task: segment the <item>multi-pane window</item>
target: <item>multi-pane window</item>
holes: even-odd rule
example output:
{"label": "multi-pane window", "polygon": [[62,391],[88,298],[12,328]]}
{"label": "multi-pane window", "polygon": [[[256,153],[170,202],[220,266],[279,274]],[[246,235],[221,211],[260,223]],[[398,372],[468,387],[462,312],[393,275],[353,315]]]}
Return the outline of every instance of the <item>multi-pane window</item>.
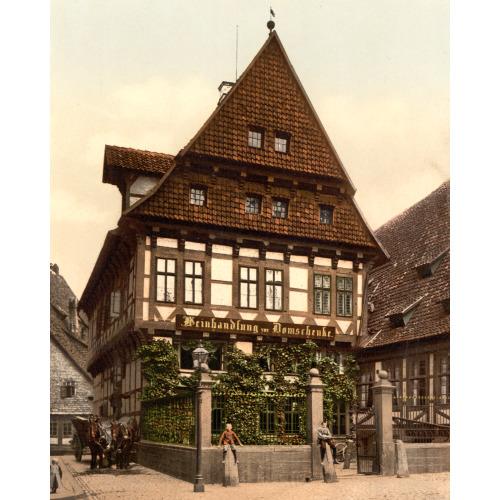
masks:
{"label": "multi-pane window", "polygon": [[60,387],[61,393],[60,391],[61,398],[66,398],[74,396],[76,387],[75,381],[69,380],[68,380],[64,382],[64,384]]}
{"label": "multi-pane window", "polygon": [[290,138],[289,134],[287,134],[282,132],[278,132],[276,133],[275,142],[275,151],[280,152],[287,153],[289,150]]}
{"label": "multi-pane window", "polygon": [[321,206],[320,209],[320,223],[322,224],[326,224],[330,225],[333,224],[333,208],[331,207],[325,206]]}
{"label": "multi-pane window", "polygon": [[440,385],[439,392],[439,402],[443,404],[449,403],[450,395],[450,358],[448,354],[440,358],[440,370],[439,381]]}
{"label": "multi-pane window", "polygon": [[119,291],[113,291],[112,293],[111,291],[110,304],[110,316],[113,317],[117,317],[120,315],[121,309],[121,292]]}
{"label": "multi-pane window", "polygon": [[373,384],[373,377],[371,371],[366,371],[361,374],[360,381],[358,385],[360,402],[360,407],[364,408],[372,406],[372,393],[371,388]]}
{"label": "multi-pane window", "polygon": [[254,128],[249,130],[248,139],[248,143],[250,147],[258,148],[262,148],[262,143],[263,135],[261,130]]}
{"label": "multi-pane window", "polygon": [[50,424],[50,437],[52,438],[56,438],[57,436],[58,427],[57,425],[57,421],[51,421]]}
{"label": "multi-pane window", "polygon": [[240,269],[240,307],[246,308],[257,309],[257,268],[248,267],[242,266]]}
{"label": "multi-pane window", "polygon": [[352,297],[353,285],[353,281],[352,277],[347,277],[337,276],[337,316],[351,317],[353,314],[353,301]]}
{"label": "multi-pane window", "polygon": [[185,261],[184,264],[184,303],[203,304],[203,268],[201,262]]}
{"label": "multi-pane window", "polygon": [[411,391],[411,400],[413,405],[424,405],[427,403],[426,398],[427,394],[426,385],[427,384],[426,377],[427,373],[426,368],[426,359],[419,359],[413,361],[411,373],[410,387]]}
{"label": "multi-pane window", "polygon": [[273,217],[286,218],[287,216],[288,202],[285,200],[273,199],[273,209],[272,213]]}
{"label": "multi-pane window", "polygon": [[283,306],[283,271],[279,270],[272,270],[266,269],[266,309],[271,310],[282,310]]}
{"label": "multi-pane window", "polygon": [[174,259],[156,258],[156,301],[163,302],[175,302],[176,271],[176,262]]}
{"label": "multi-pane window", "polygon": [[259,197],[253,196],[247,196],[245,209],[246,213],[255,214],[259,214],[260,212],[261,201]]}
{"label": "multi-pane window", "polygon": [[285,434],[295,434],[299,432],[300,407],[299,402],[293,399],[289,398],[286,404],[285,409]]}
{"label": "multi-pane window", "polygon": [[273,401],[268,400],[262,405],[259,417],[260,417],[260,431],[264,434],[274,434],[275,430],[275,405]]}
{"label": "multi-pane window", "polygon": [[63,438],[71,437],[72,435],[72,423],[70,422],[64,422],[63,425]]}
{"label": "multi-pane window", "polygon": [[331,277],[328,275],[322,275],[314,274],[314,314],[330,314],[331,281]]}
{"label": "multi-pane window", "polygon": [[347,423],[349,415],[349,406],[344,402],[335,402],[332,407],[331,425],[332,429],[331,431],[333,435],[343,435],[347,434]]}
{"label": "multi-pane window", "polygon": [[203,206],[206,204],[206,188],[202,187],[191,187],[190,196],[190,203],[194,205]]}

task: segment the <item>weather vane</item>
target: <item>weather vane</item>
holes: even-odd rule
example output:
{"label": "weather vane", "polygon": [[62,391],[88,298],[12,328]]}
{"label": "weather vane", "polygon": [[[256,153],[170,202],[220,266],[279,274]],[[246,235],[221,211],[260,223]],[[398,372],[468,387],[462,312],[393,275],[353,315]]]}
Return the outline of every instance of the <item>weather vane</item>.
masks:
{"label": "weather vane", "polygon": [[267,24],[267,26],[270,31],[270,36],[273,30],[275,26],[274,20],[273,22],[272,17],[275,17],[275,14],[271,6],[270,9],[270,19]]}

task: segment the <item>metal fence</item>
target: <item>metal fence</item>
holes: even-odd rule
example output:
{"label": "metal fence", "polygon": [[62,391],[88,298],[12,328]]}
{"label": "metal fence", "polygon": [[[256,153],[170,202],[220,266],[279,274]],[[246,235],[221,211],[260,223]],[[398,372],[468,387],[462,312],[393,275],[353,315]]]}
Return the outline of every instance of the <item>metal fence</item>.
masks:
{"label": "metal fence", "polygon": [[440,404],[430,403],[426,405],[402,405],[393,407],[393,435],[395,439],[400,439],[404,442],[411,443],[448,442],[450,439],[450,404]]}
{"label": "metal fence", "polygon": [[249,394],[243,393],[232,393],[230,394],[213,394],[212,399],[212,444],[217,445],[227,423],[231,423],[235,432],[240,438],[244,444],[263,445],[283,445],[306,444],[306,396],[270,393]]}
{"label": "metal fence", "polygon": [[195,393],[191,391],[179,391],[177,395],[150,402],[143,402],[142,407],[141,430],[143,439],[157,442],[193,446],[195,445]]}

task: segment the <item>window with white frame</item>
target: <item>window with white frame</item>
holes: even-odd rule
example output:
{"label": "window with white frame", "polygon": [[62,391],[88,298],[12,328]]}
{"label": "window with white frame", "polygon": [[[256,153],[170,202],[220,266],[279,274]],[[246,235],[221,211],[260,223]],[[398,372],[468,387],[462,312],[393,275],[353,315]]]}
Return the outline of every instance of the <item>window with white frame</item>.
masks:
{"label": "window with white frame", "polygon": [[330,315],[331,290],[331,277],[327,275],[314,274],[314,313],[319,314]]}
{"label": "window with white frame", "polygon": [[206,204],[206,188],[204,187],[197,186],[193,186],[191,187],[190,196],[190,203],[194,205],[201,206],[207,205]]}
{"label": "window with white frame", "polygon": [[353,281],[352,277],[337,276],[337,316],[348,317],[352,317],[353,313],[353,301],[352,297],[353,293]]}
{"label": "window with white frame", "polygon": [[283,310],[283,270],[276,270],[266,269],[266,310]]}
{"label": "window with white frame", "polygon": [[73,432],[72,431],[72,423],[70,422],[63,422],[63,438],[67,438],[72,436]]}
{"label": "window with white frame", "polygon": [[156,301],[161,302],[175,302],[176,274],[176,259],[158,258],[156,260]]}
{"label": "window with white frame", "polygon": [[286,133],[282,132],[276,132],[275,143],[275,151],[283,153],[287,153],[289,152],[290,142],[290,135]]}
{"label": "window with white frame", "polygon": [[246,199],[245,212],[251,214],[258,214],[260,213],[261,201],[260,197],[254,196],[252,195],[248,195]]}
{"label": "window with white frame", "polygon": [[288,208],[288,204],[287,200],[273,199],[273,206],[272,213],[273,217],[284,218],[288,217],[287,216]]}
{"label": "window with white frame", "polygon": [[111,292],[110,303],[110,317],[111,317],[115,318],[119,316],[121,312],[121,293],[120,289],[115,291]]}
{"label": "window with white frame", "polygon": [[411,405],[425,405],[427,396],[427,365],[425,359],[417,359],[412,361],[410,375],[410,383]]}
{"label": "window with white frame", "polygon": [[240,307],[245,308],[256,309],[258,305],[257,302],[257,268],[242,266],[240,268]]}
{"label": "window with white frame", "polygon": [[50,437],[52,438],[56,438],[58,435],[58,428],[57,421],[50,421]]}
{"label": "window with white frame", "polygon": [[203,304],[203,266],[201,262],[185,261],[184,264],[184,302],[194,304]]}
{"label": "window with white frame", "polygon": [[263,145],[263,130],[256,127],[252,127],[249,129],[248,136],[248,145],[251,147],[260,149]]}

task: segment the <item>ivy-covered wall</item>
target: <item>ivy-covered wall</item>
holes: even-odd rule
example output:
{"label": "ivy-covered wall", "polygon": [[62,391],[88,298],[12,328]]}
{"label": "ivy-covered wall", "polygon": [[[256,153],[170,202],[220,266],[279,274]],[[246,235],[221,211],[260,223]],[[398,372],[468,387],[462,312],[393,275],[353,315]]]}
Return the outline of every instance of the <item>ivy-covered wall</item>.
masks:
{"label": "ivy-covered wall", "polygon": [[[350,403],[355,400],[356,374],[359,368],[353,356],[347,356],[342,374],[339,366],[332,358],[315,359],[317,345],[311,341],[301,344],[286,344],[259,345],[251,355],[233,347],[228,348],[226,355],[226,373],[210,375],[214,381],[213,395],[224,401],[224,421],[217,431],[221,431],[226,422],[231,422],[244,444],[270,444],[265,436],[270,432],[262,429],[260,422],[263,411],[270,408],[274,411],[273,432],[276,437],[275,444],[305,444],[306,424],[306,405],[299,402],[304,401],[311,367],[318,368],[324,387],[324,415],[329,421],[333,421],[337,403]],[[157,340],[139,347],[135,356],[141,359],[144,376],[150,384],[143,389],[141,401],[151,402],[174,395],[180,386],[195,391],[200,375],[196,373],[189,377],[183,376],[178,371],[178,351],[168,342]],[[294,410],[298,415],[298,422],[294,422],[297,432],[290,432],[290,401],[294,401]],[[270,359],[272,366],[272,378],[265,374]],[[211,353],[213,347],[210,342],[203,342],[204,347]]]}

